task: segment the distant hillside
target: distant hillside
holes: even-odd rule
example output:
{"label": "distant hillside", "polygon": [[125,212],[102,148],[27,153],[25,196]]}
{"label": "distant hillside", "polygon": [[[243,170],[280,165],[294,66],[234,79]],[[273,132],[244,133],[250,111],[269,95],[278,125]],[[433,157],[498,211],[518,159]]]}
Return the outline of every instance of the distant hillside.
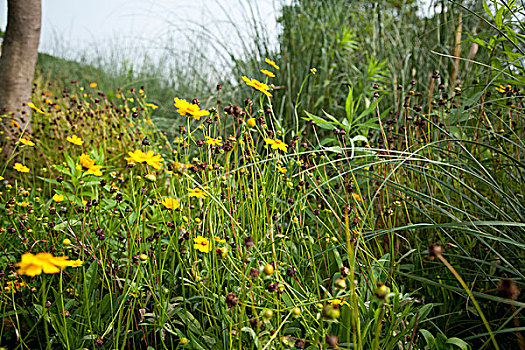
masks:
{"label": "distant hillside", "polygon": [[39,53],[37,63],[37,74],[43,74],[45,78],[55,81],[61,81],[68,84],[71,80],[78,80],[81,84],[85,83],[88,84],[92,82],[96,82],[99,84],[103,82],[112,80],[111,76],[103,71],[92,66],[56,57],[43,53]]}
{"label": "distant hillside", "polygon": [[127,74],[112,74],[91,65],[68,60],[39,52],[36,71],[36,75],[46,81],[53,82],[59,86],[70,85],[72,80],[78,81],[80,86],[87,86],[92,83],[97,83],[97,89],[103,92],[110,98],[116,94],[116,90],[120,88],[126,90],[133,88],[137,89],[144,87],[148,97],[148,101],[154,103],[160,107],[154,113],[153,118],[159,128],[163,130],[169,130],[178,119],[174,119],[173,98],[178,95],[174,88],[170,87],[163,77],[147,76],[140,74],[133,76],[131,71]]}

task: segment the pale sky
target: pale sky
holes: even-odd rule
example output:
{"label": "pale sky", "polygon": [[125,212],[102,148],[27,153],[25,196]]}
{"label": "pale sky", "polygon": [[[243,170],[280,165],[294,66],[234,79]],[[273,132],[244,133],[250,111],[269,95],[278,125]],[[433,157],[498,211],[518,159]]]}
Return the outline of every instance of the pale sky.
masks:
{"label": "pale sky", "polygon": [[[103,57],[113,57],[113,61],[126,62],[135,62],[134,58],[141,58],[146,54],[149,58],[168,57],[179,48],[186,50],[201,42],[194,32],[202,26],[206,32],[218,36],[218,41],[228,46],[228,50],[239,50],[238,54],[244,51],[240,48],[242,41],[236,29],[241,28],[247,43],[253,28],[253,17],[268,35],[272,47],[277,48],[279,28],[276,20],[283,4],[290,4],[293,0],[42,0],[42,30],[39,51],[68,59],[77,60],[81,58],[93,59]],[[0,29],[5,30],[7,19],[7,0],[0,0]],[[422,13],[428,13],[431,0],[420,0]],[[235,27],[231,22],[236,21]]]}
{"label": "pale sky", "polygon": [[[229,20],[228,15],[242,26],[250,29],[249,18],[255,17],[268,32],[276,45],[278,30],[276,20],[282,1],[277,0],[90,0],[42,0],[43,13],[40,51],[66,58],[73,59],[79,56],[103,54],[115,47],[123,59],[132,59],[136,53],[147,53],[155,56],[165,45],[187,47],[194,45],[196,40],[193,32],[200,24],[230,44],[240,40]],[[0,0],[0,29],[5,30],[7,14],[7,0]],[[257,12],[253,17],[250,10]]]}

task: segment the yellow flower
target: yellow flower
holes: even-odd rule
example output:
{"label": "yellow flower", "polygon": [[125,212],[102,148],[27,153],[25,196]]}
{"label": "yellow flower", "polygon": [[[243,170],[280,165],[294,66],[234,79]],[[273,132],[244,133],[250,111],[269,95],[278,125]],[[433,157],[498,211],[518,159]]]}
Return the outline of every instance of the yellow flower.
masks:
{"label": "yellow flower", "polygon": [[162,204],[163,204],[165,208],[175,210],[179,208],[180,208],[180,202],[176,199],[171,197],[167,197],[163,199]]}
{"label": "yellow flower", "polygon": [[2,176],[0,176],[0,181],[4,180],[4,177]]}
{"label": "yellow flower", "polygon": [[145,120],[144,122],[149,125],[153,125],[153,122],[149,119]]}
{"label": "yellow flower", "polygon": [[96,88],[97,87],[97,83],[91,83],[88,85],[92,88]]}
{"label": "yellow flower", "polygon": [[210,145],[217,146],[222,146],[223,144],[221,142],[221,138],[219,138],[215,139],[208,136],[205,136],[206,141],[205,142]]}
{"label": "yellow flower", "polygon": [[260,82],[255,79],[251,79],[245,76],[242,76],[242,78],[248,86],[250,86],[256,90],[257,90],[263,93],[269,97],[272,97],[272,94],[268,91],[270,87],[266,84]]}
{"label": "yellow flower", "polygon": [[44,114],[46,113],[37,107],[35,105],[33,102],[29,102],[28,105],[29,107],[39,113]]}
{"label": "yellow flower", "polygon": [[65,139],[69,142],[73,144],[81,146],[84,142],[83,140],[75,135],[71,135],[73,136],[69,136]]}
{"label": "yellow flower", "polygon": [[64,238],[62,244],[63,242],[63,245],[67,246],[71,245],[72,242],[71,241],[69,238]]}
{"label": "yellow flower", "polygon": [[280,69],[278,65],[275,65],[277,64],[273,61],[267,58],[265,58],[265,62],[274,68],[278,70]]}
{"label": "yellow flower", "polygon": [[272,78],[276,76],[275,75],[273,72],[263,69],[260,71],[267,76]]}
{"label": "yellow flower", "polygon": [[352,193],[352,198],[353,196],[354,200],[358,201],[362,201],[362,199],[359,194],[355,193]]}
{"label": "yellow flower", "polygon": [[20,275],[36,276],[41,274],[42,272],[47,273],[57,273],[61,270],[69,266],[78,266],[82,263],[79,259],[75,262],[69,261],[67,256],[55,257],[49,253],[39,253],[35,255],[31,253],[26,253],[21,256],[21,261],[16,264],[18,268],[17,273]]}
{"label": "yellow flower", "polygon": [[21,137],[19,141],[23,144],[29,146],[35,146],[35,143],[29,140],[22,138]]}
{"label": "yellow flower", "polygon": [[95,164],[96,160],[91,158],[90,157],[90,156],[86,154],[82,154],[80,157],[80,163],[82,166],[83,167],[89,169]]}
{"label": "yellow flower", "polygon": [[5,291],[11,291],[11,290],[15,293],[23,287],[27,287],[27,284],[23,281],[15,280],[13,281],[8,281],[7,280],[6,285],[4,288]]}
{"label": "yellow flower", "polygon": [[30,202],[25,202],[26,201],[22,202],[17,202],[16,204],[21,207],[26,207],[30,205]]}
{"label": "yellow flower", "polygon": [[103,175],[103,174],[101,171],[102,166],[98,165],[92,165],[85,173],[94,175],[95,176],[99,177]]}
{"label": "yellow flower", "polygon": [[161,164],[159,163],[163,162],[163,159],[162,159],[160,154],[156,155],[154,155],[154,152],[150,150],[145,156],[144,161],[149,165],[156,169],[160,169],[161,168]]}
{"label": "yellow flower", "polygon": [[209,111],[205,110],[201,110],[199,106],[195,104],[190,103],[183,99],[174,98],[174,105],[177,109],[177,112],[183,116],[190,116],[194,118],[195,119],[199,120],[201,117],[209,115]]}
{"label": "yellow flower", "polygon": [[14,169],[18,171],[18,172],[27,173],[29,172],[29,168],[28,168],[22,164],[20,163],[15,163],[14,168]]}
{"label": "yellow flower", "polygon": [[64,200],[64,196],[60,194],[55,194],[52,198],[54,201],[58,203],[63,201]]}
{"label": "yellow flower", "polygon": [[226,240],[224,239],[219,238],[221,237],[215,237],[214,239],[216,243],[222,243],[222,244],[226,243]]}
{"label": "yellow flower", "polygon": [[20,124],[16,121],[14,119],[10,121],[11,127],[18,129],[20,128]]}
{"label": "yellow flower", "polygon": [[205,238],[199,235],[195,238],[194,239],[194,248],[199,251],[204,253],[208,253],[210,252],[212,248],[210,242]]}
{"label": "yellow flower", "polygon": [[154,155],[154,152],[150,150],[147,154],[146,154],[140,150],[136,150],[133,152],[128,152],[128,153],[130,157],[129,157],[125,159],[129,162],[144,163],[144,162],[156,169],[160,169],[161,168],[161,164],[159,163],[163,162],[163,160],[160,154],[158,155]]}
{"label": "yellow flower", "polygon": [[252,128],[256,126],[256,119],[254,118],[250,118],[247,120],[247,124],[251,127],[252,127]]}
{"label": "yellow flower", "polygon": [[275,140],[268,138],[264,138],[265,142],[270,145],[272,149],[279,149],[285,152],[287,152],[287,147],[288,147],[283,141],[276,139]]}
{"label": "yellow flower", "polygon": [[511,85],[507,85],[507,86],[500,85],[499,87],[495,87],[495,90],[501,93],[504,93],[512,91],[512,89]]}
{"label": "yellow flower", "polygon": [[192,189],[188,189],[189,193],[188,192],[188,197],[194,197],[203,198],[203,199],[207,197],[206,193],[202,190],[198,188],[194,188]]}
{"label": "yellow flower", "polygon": [[153,110],[157,109],[158,107],[158,106],[152,103],[145,103],[145,106],[151,108]]}
{"label": "yellow flower", "polygon": [[128,155],[131,156],[125,159],[129,162],[140,163],[144,162],[144,159],[146,154],[140,150],[136,150],[133,152],[128,152]]}
{"label": "yellow flower", "polygon": [[288,170],[284,167],[282,167],[278,165],[276,167],[279,171],[280,173],[285,174],[287,171]]}
{"label": "yellow flower", "polygon": [[[91,156],[84,154],[83,153],[80,157],[80,162],[82,167],[87,169],[88,170],[84,173],[91,174],[97,176],[101,176],[103,175],[101,171],[102,166],[100,165],[95,165],[96,160],[89,157]],[[82,170],[82,168],[77,165],[76,168],[78,170]]]}
{"label": "yellow flower", "polygon": [[342,305],[346,305],[350,307],[351,307],[349,303],[342,298],[338,299],[328,300],[328,304],[329,303],[332,305],[336,305],[340,306]]}
{"label": "yellow flower", "polygon": [[71,267],[79,267],[83,265],[83,261],[79,259],[73,261],[71,261],[70,264]]}

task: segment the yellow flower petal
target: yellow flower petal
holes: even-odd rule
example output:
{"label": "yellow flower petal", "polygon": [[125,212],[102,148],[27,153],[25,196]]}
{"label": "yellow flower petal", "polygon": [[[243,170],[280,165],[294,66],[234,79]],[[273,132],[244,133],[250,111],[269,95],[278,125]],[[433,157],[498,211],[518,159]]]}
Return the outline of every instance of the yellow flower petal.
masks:
{"label": "yellow flower petal", "polygon": [[267,58],[265,58],[265,62],[274,68],[278,70],[281,68],[273,61]]}

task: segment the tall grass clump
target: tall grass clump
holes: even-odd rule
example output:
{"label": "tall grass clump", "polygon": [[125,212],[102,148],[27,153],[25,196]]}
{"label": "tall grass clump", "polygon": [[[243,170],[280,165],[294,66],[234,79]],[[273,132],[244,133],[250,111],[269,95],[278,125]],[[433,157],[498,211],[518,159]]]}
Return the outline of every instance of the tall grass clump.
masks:
{"label": "tall grass clump", "polygon": [[[431,12],[415,1],[392,2],[388,1],[321,1],[299,0],[284,6],[279,21],[282,27],[279,52],[283,65],[287,70],[276,83],[281,92],[274,102],[281,119],[289,123],[295,123],[297,93],[302,87],[303,94],[299,109],[332,111],[330,113],[344,113],[349,86],[356,95],[362,95],[368,105],[374,83],[381,83],[383,97],[390,103],[400,103],[391,92],[417,78],[418,88],[422,88],[434,71],[439,71],[447,83],[453,86],[459,81],[469,77],[477,66],[451,57],[462,55],[471,59],[476,56],[478,45],[464,41],[464,32],[478,33],[486,30],[488,26],[484,21],[450,2],[430,1],[434,8]],[[467,2],[461,5],[473,13],[482,7],[475,2]],[[314,66],[318,71],[317,77],[309,80],[301,87],[308,72]],[[444,53],[450,56],[430,55],[432,51]],[[365,103],[361,103],[360,112],[366,110]]]}
{"label": "tall grass clump", "polygon": [[[375,170],[365,176],[364,186],[370,195],[371,204],[363,217],[368,233],[361,239],[367,245],[382,237],[376,256],[388,251],[392,260],[389,278],[410,289],[417,288],[425,301],[439,304],[433,323],[440,334],[453,335],[473,342],[476,347],[504,348],[523,347],[521,328],[523,318],[518,297],[523,281],[522,267],[523,263],[523,136],[523,56],[519,36],[522,26],[517,13],[523,9],[512,3],[495,3],[484,6],[482,12],[475,12],[460,4],[453,3],[491,29],[480,36],[471,34],[469,43],[479,45],[481,61],[446,54],[450,59],[471,63],[476,74],[463,83],[453,82],[436,71],[421,85],[415,79],[405,86],[401,85],[390,93],[399,104],[392,104],[382,91],[384,84],[378,82],[372,95],[375,100],[364,113],[375,120],[377,131],[367,134],[373,156],[363,157],[362,167]],[[352,145],[366,135],[361,125],[353,125],[355,97],[347,95],[345,118],[307,113],[308,118],[336,134],[337,147],[343,147],[345,134],[355,135]],[[429,345],[443,343],[440,339],[422,332]],[[458,71],[456,77],[465,75]],[[349,158],[356,159],[355,152]]]}

